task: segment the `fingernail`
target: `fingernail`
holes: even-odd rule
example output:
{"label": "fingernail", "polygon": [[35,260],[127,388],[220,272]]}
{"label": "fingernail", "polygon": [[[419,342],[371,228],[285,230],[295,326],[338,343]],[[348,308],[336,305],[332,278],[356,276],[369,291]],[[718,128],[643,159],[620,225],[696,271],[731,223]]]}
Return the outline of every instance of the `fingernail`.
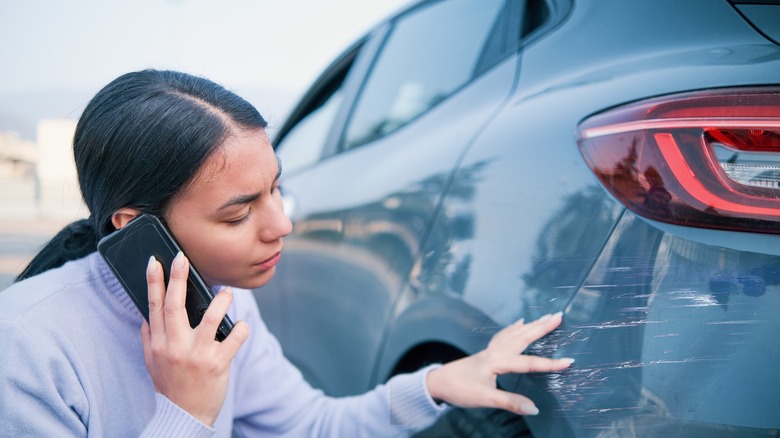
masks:
{"label": "fingernail", "polygon": [[156,262],[156,258],[152,255],[149,259],[147,267],[147,273],[149,274],[153,274],[157,272],[157,270],[158,266]]}
{"label": "fingernail", "polygon": [[182,251],[179,251],[173,261],[173,266],[178,269],[183,269],[184,267],[184,256]]}
{"label": "fingernail", "polygon": [[534,404],[530,403],[524,403],[521,405],[521,409],[524,413],[524,415],[537,415],[539,412],[539,410]]}
{"label": "fingernail", "polygon": [[542,322],[550,319],[554,315],[550,314],[546,314],[542,316],[537,320],[541,322]]}
{"label": "fingernail", "polygon": [[560,358],[559,361],[568,364],[566,365],[570,365],[574,363],[576,359],[572,358]]}

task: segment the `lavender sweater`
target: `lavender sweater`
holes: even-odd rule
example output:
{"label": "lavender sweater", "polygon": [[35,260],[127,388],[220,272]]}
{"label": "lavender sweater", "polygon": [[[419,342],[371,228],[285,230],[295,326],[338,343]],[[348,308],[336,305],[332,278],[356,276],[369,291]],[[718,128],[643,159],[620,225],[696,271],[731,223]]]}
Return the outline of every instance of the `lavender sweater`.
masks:
{"label": "lavender sweater", "polygon": [[299,372],[283,355],[278,342],[263,323],[253,297],[248,290],[236,290],[229,314],[234,321],[243,320],[250,325],[251,335],[233,360],[227,397],[214,428],[207,427],[155,391],[144,363],[140,332],[142,317],[98,255],[94,254],[16,284],[0,293],[0,436],[86,436],[135,437],[139,436],[192,437],[230,437],[233,431],[240,436],[345,437],[403,436],[431,424],[444,411],[434,403],[424,385],[425,369],[412,374],[397,376],[371,392],[356,397],[332,398],[310,387]]}

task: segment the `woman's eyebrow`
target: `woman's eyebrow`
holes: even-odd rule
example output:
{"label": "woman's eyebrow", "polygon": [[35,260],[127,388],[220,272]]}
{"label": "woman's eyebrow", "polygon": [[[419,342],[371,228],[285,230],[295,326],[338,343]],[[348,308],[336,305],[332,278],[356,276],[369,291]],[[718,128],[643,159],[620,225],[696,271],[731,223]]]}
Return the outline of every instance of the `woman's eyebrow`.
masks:
{"label": "woman's eyebrow", "polygon": [[254,194],[240,195],[235,196],[230,199],[217,209],[217,211],[223,210],[231,206],[250,203],[257,199],[260,195],[260,192]]}
{"label": "woman's eyebrow", "polygon": [[[231,206],[250,203],[257,199],[260,195],[259,191],[258,193],[245,195],[238,195],[230,199],[217,209],[217,211],[221,211]],[[280,158],[276,155],[277,166],[278,164],[277,173],[273,181],[277,181],[281,177],[282,171],[282,166]]]}

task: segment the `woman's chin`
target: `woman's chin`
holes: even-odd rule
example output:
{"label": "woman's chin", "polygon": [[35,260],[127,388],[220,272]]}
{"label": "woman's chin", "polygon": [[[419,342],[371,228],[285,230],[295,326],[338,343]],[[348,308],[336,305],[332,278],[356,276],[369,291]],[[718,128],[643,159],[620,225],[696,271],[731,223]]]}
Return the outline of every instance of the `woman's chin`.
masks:
{"label": "woman's chin", "polygon": [[240,278],[226,279],[222,282],[216,284],[222,284],[229,285],[236,288],[249,289],[254,289],[262,287],[272,279],[275,273],[275,267],[254,275],[247,276]]}

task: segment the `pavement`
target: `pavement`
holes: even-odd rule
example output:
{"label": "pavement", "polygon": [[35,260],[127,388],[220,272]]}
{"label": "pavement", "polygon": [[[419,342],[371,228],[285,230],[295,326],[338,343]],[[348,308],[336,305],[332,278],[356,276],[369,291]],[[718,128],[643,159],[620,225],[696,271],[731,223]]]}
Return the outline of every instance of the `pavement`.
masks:
{"label": "pavement", "polygon": [[12,284],[14,279],[27,265],[34,256],[56,233],[66,225],[65,221],[41,218],[28,218],[22,219],[0,218],[0,292]]}
{"label": "pavement", "polygon": [[71,187],[64,183],[52,186],[43,186],[28,175],[10,175],[0,172],[0,292],[12,284],[14,279],[45,244],[63,227],[77,218],[85,216],[87,210],[81,202],[77,187]]}

